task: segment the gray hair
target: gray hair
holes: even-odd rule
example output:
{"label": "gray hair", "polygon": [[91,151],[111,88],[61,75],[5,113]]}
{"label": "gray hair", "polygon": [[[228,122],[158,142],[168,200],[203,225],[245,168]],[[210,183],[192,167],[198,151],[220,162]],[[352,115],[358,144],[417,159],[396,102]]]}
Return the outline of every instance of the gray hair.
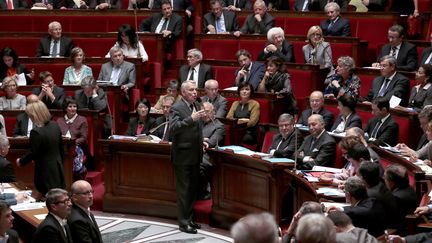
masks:
{"label": "gray hair", "polygon": [[418,118],[427,118],[429,121],[432,120],[432,106],[428,105],[430,106],[426,106],[422,109],[418,115]]}
{"label": "gray hair", "polygon": [[194,56],[201,61],[203,58],[202,52],[198,49],[197,48],[193,48],[193,49],[188,50],[187,54],[193,55]]}
{"label": "gray hair", "polygon": [[88,76],[84,78],[81,82],[81,88],[83,88],[90,87],[95,88],[97,84],[96,80],[92,77],[94,76]]}
{"label": "gray hair", "polygon": [[294,118],[291,114],[285,113],[284,113],[280,115],[278,119],[278,122],[287,121],[294,123],[292,122],[294,122]]}
{"label": "gray hair", "polygon": [[404,35],[404,28],[400,25],[394,25],[390,27],[389,30],[389,31],[396,32],[400,35],[398,36],[401,37]]}
{"label": "gray hair", "polygon": [[188,81],[184,81],[181,86],[181,90],[182,92],[186,90],[186,89],[191,85],[197,86],[196,85],[195,81],[187,80]]}
{"label": "gray hair", "polygon": [[217,85],[219,88],[219,84],[217,80],[213,79],[210,79],[206,81],[204,87],[205,88],[207,88],[213,83]]}
{"label": "gray hair", "polygon": [[285,39],[284,32],[284,30],[280,27],[274,27],[270,29],[269,29],[267,33],[267,38],[269,42],[273,43],[273,36],[278,34],[282,35],[283,39]]}
{"label": "gray hair", "polygon": [[114,45],[109,51],[110,56],[112,57],[114,54],[114,53],[119,52],[121,52],[123,55],[123,51],[118,45]]}
{"label": "gray hair", "polygon": [[66,190],[59,188],[53,188],[48,191],[45,196],[46,198],[46,206],[49,211],[51,211],[51,206],[54,204],[56,204],[59,198],[64,195],[68,195],[68,193]]}
{"label": "gray hair", "polygon": [[332,243],[336,242],[336,231],[333,222],[322,214],[312,213],[300,218],[296,232],[296,239],[298,242],[319,243]]}
{"label": "gray hair", "polygon": [[270,213],[264,212],[262,213],[258,213],[250,214],[242,218],[233,225],[231,229],[231,235],[235,243],[274,243],[278,242],[278,227],[273,216]]}
{"label": "gray hair", "polygon": [[345,183],[345,191],[347,192],[353,197],[358,200],[363,199],[368,197],[367,192],[367,188],[365,182],[357,176],[352,176],[347,179]]}
{"label": "gray hair", "polygon": [[262,6],[266,8],[266,6],[265,1],[261,0],[256,0],[253,6],[255,7],[260,6]]}
{"label": "gray hair", "polygon": [[324,8],[325,12],[327,12],[330,7],[333,7],[335,11],[340,12],[340,6],[335,2],[330,2],[326,4]]}
{"label": "gray hair", "polygon": [[0,135],[0,147],[4,147],[9,145],[9,142],[8,137],[4,135]]}
{"label": "gray hair", "polygon": [[162,98],[162,103],[169,101],[172,101],[174,103],[175,102],[175,98],[174,97],[170,95],[167,95]]}
{"label": "gray hair", "polygon": [[384,61],[388,61],[390,65],[395,66],[396,66],[396,58],[391,55],[387,55],[383,56],[380,60],[380,62]]}
{"label": "gray hair", "polygon": [[342,56],[337,59],[338,66],[340,62],[341,66],[343,66],[349,68],[349,72],[352,73],[354,72],[355,68],[355,61],[349,56]]}

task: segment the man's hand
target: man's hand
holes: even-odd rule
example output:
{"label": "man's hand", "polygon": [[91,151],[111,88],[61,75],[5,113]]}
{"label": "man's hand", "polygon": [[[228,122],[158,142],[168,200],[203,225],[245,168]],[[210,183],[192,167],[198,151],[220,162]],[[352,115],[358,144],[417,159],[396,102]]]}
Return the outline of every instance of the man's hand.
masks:
{"label": "man's hand", "polygon": [[17,166],[20,167],[21,167],[21,165],[20,158],[17,158],[16,161]]}
{"label": "man's hand", "polygon": [[161,32],[163,35],[163,37],[171,37],[172,32],[169,30],[164,30]]}
{"label": "man's hand", "polygon": [[336,88],[339,88],[340,86],[338,81],[336,80],[332,80],[334,81],[331,81],[332,86]]}
{"label": "man's hand", "polygon": [[234,36],[239,37],[241,34],[241,32],[239,31],[235,31],[233,34]]}
{"label": "man's hand", "polygon": [[186,13],[188,17],[191,17],[191,11],[189,10],[185,10],[185,14]]}
{"label": "man's hand", "polygon": [[233,5],[231,5],[227,7],[229,11],[241,11],[241,9],[239,8],[237,8]]}
{"label": "man's hand", "polygon": [[107,9],[109,9],[110,5],[107,3],[102,3],[98,5],[98,9],[102,10]]}
{"label": "man's hand", "polygon": [[255,16],[254,14],[254,18],[258,21],[256,22],[261,22],[262,20],[261,15],[260,14],[256,14]]}
{"label": "man's hand", "polygon": [[398,235],[388,235],[390,236],[386,237],[386,242],[391,243],[406,243],[406,242],[405,238],[401,237]]}
{"label": "man's hand", "polygon": [[414,210],[414,214],[418,216],[421,215],[429,213],[429,208],[427,206],[423,206],[421,207],[417,207],[415,211]]}
{"label": "man's hand", "polygon": [[369,4],[369,0],[362,0],[362,3],[366,6],[370,5]]}
{"label": "man's hand", "polygon": [[267,51],[269,52],[273,52],[277,51],[277,47],[273,44],[269,44],[266,48]]}
{"label": "man's hand", "polygon": [[241,118],[237,120],[239,121],[236,123],[240,124],[247,123],[251,120],[247,118]]}
{"label": "man's hand", "polygon": [[128,89],[129,89],[127,85],[121,85],[121,90],[125,93],[127,93]]}
{"label": "man's hand", "polygon": [[206,111],[204,110],[199,110],[201,111],[193,112],[191,115],[193,121],[198,121],[196,120],[200,119],[206,115]]}
{"label": "man's hand", "polygon": [[216,30],[215,26],[214,26],[210,24],[207,26],[208,32],[210,34],[216,34]]}

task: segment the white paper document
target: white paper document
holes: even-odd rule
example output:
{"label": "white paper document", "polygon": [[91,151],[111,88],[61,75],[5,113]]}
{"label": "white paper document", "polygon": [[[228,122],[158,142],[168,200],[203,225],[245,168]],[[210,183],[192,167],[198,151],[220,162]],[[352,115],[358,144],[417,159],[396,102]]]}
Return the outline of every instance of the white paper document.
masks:
{"label": "white paper document", "polygon": [[23,73],[19,74],[18,77],[17,82],[18,86],[25,86],[27,84],[26,81],[25,74]]}
{"label": "white paper document", "polygon": [[390,102],[390,108],[394,108],[400,104],[401,100],[401,98],[394,96],[393,95],[390,99],[389,104]]}

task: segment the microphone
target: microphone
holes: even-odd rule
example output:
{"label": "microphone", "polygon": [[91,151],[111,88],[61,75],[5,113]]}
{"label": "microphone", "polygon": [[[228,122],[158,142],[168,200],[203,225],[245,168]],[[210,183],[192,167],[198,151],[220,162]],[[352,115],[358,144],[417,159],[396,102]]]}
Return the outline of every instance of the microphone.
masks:
{"label": "microphone", "polygon": [[[298,130],[297,126],[294,125],[295,145],[294,161],[294,165],[293,172],[295,173],[297,169],[298,150],[298,135],[297,128]],[[293,124],[297,124],[298,120],[297,118],[297,121]]]}
{"label": "microphone", "polygon": [[152,134],[161,127],[167,124],[169,121],[165,121],[167,122],[164,122],[153,128],[149,130],[148,134],[146,135]]}

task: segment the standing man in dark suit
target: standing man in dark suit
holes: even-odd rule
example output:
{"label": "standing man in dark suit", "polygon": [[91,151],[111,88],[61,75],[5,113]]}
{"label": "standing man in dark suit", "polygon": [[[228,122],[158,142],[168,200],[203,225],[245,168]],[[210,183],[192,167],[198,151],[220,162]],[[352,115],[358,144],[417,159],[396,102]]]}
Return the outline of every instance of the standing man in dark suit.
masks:
{"label": "standing man in dark suit", "polygon": [[56,86],[54,81],[53,76],[49,71],[44,71],[39,74],[39,77],[42,82],[41,87],[37,88],[34,88],[32,91],[33,94],[38,95],[38,99],[45,103],[48,109],[62,109],[63,102],[65,97],[65,93],[63,88]]}
{"label": "standing man in dark suit", "polygon": [[279,116],[278,120],[279,134],[275,135],[273,138],[271,146],[268,152],[273,155],[273,157],[279,158],[283,158],[294,159],[294,155],[297,149],[299,148],[303,141],[303,137],[300,131],[294,128],[295,123],[294,118],[292,115],[285,113]]}
{"label": "standing man in dark suit", "polygon": [[161,141],[172,141],[172,138],[169,127],[169,116],[172,105],[175,103],[175,98],[172,96],[166,95],[168,96],[163,97],[162,102],[162,106],[163,116],[158,117],[155,122],[155,129],[154,135],[155,135],[163,140]]}
{"label": "standing man in dark suit", "polygon": [[375,116],[369,120],[365,129],[365,132],[369,134],[369,141],[376,145],[381,145],[385,146],[389,145],[394,146],[398,143],[399,126],[393,118],[390,113],[390,108],[389,101],[382,97],[377,97],[372,103],[372,114]]}
{"label": "standing man in dark suit", "polygon": [[91,186],[87,181],[83,180],[78,180],[71,185],[71,193],[72,201],[73,205],[67,222],[74,242],[81,242],[102,243],[102,237],[98,226],[93,214],[90,211],[90,207],[93,203],[93,190]]}
{"label": "standing man in dark suit", "polygon": [[14,217],[12,211],[9,206],[5,201],[0,201],[0,239],[6,240],[1,242],[10,243],[20,243],[18,233],[14,230],[12,229]]}
{"label": "standing man in dark suit", "polygon": [[[416,46],[408,42],[403,40],[404,36],[404,28],[399,25],[394,25],[389,28],[388,33],[388,37],[389,43],[385,45],[381,48],[381,52],[378,58],[379,59],[387,55],[393,56],[396,60],[396,69],[400,71],[415,71],[417,68],[417,60],[418,55]],[[372,66],[377,67],[380,65],[377,63],[373,63]]]}
{"label": "standing man in dark suit", "polygon": [[36,54],[37,57],[45,56],[56,57],[69,57],[72,49],[74,45],[71,39],[67,37],[62,36],[62,28],[60,23],[56,21],[52,21],[48,26],[48,30],[49,36],[43,37],[40,41],[39,47]]}
{"label": "standing man in dark suit", "polygon": [[308,123],[310,135],[305,138],[301,146],[298,151],[297,161],[297,165],[298,169],[311,170],[315,165],[333,167],[336,153],[336,143],[333,137],[328,134],[324,128],[324,121],[322,116],[317,114],[313,114],[308,119]]}
{"label": "standing man in dark suit", "polygon": [[230,11],[237,11],[252,10],[252,0],[223,0],[224,2],[224,9],[226,9]]}
{"label": "standing man in dark suit", "polygon": [[[30,133],[30,132],[33,128],[33,123],[30,119],[26,112],[22,112],[24,113],[21,113],[17,116],[15,126],[13,132],[13,137],[29,137]],[[33,103],[34,102],[39,101],[39,100],[38,96],[34,94],[31,94],[27,96],[27,104]]]}
{"label": "standing man in dark suit", "polygon": [[23,9],[28,8],[28,6],[27,1],[23,0],[8,0],[4,1],[0,1],[0,9],[8,10],[19,9]]}
{"label": "standing man in dark suit", "polygon": [[38,227],[34,235],[33,239],[33,243],[71,243],[73,242],[71,233],[68,226],[66,222],[67,217],[70,215],[71,211],[72,204],[67,191],[62,189],[56,188],[52,188],[46,195],[46,206],[48,210],[48,214],[42,223]]}
{"label": "standing man in dark suit", "polygon": [[235,85],[238,86],[243,83],[247,83],[251,84],[255,91],[258,87],[262,79],[266,70],[265,65],[260,62],[251,62],[251,56],[250,52],[244,49],[240,49],[236,54],[237,60],[240,66],[240,68],[236,70],[235,75]]}
{"label": "standing man in dark suit", "polygon": [[364,103],[369,103],[377,97],[383,97],[389,101],[393,95],[402,99],[400,103],[401,106],[407,106],[409,98],[409,93],[410,91],[409,86],[409,82],[408,78],[401,74],[396,71],[396,60],[392,55],[388,55],[381,58],[380,65],[380,69],[381,75],[373,80],[372,87],[369,92],[368,96],[364,97]]}
{"label": "standing man in dark suit", "polygon": [[181,87],[182,99],[174,104],[171,109],[170,116],[170,132],[173,138],[171,149],[171,159],[173,163],[176,180],[176,187],[178,214],[179,229],[183,232],[195,234],[200,226],[193,221],[193,208],[196,198],[199,175],[199,168],[203,155],[203,135],[202,131],[203,125],[201,119],[206,115],[205,110],[200,110],[200,104],[196,102],[197,96],[197,85],[192,81],[187,81],[182,83]]}
{"label": "standing man in dark suit", "polygon": [[4,183],[15,182],[16,178],[12,164],[6,159],[6,155],[7,155],[9,151],[10,145],[9,141],[7,137],[3,135],[0,135],[0,183]]}
{"label": "standing man in dark suit", "polygon": [[195,81],[198,88],[203,88],[206,81],[213,78],[211,66],[206,64],[202,63],[203,56],[201,51],[195,48],[188,50],[187,55],[187,60],[188,64],[180,67],[179,72],[178,81],[183,82],[189,80]]}
{"label": "standing man in dark suit", "polygon": [[232,33],[239,30],[239,24],[237,20],[236,14],[232,12],[227,10],[223,10],[223,4],[222,0],[211,0],[210,2],[211,12],[205,14],[203,22],[203,33],[214,34],[227,34]]}
{"label": "standing man in dark suit", "polygon": [[[427,64],[432,64],[432,46],[424,49],[423,50],[421,54],[420,65]],[[429,38],[432,45],[432,33],[431,33]]]}
{"label": "standing man in dark suit", "polygon": [[268,30],[274,26],[275,18],[268,13],[267,14],[267,10],[264,0],[256,0],[253,7],[254,13],[247,16],[246,20],[245,20],[244,24],[239,31],[234,32],[234,35],[238,37],[242,34],[259,34],[263,35],[267,34]]}
{"label": "standing man in dark suit", "polygon": [[351,31],[350,27],[349,20],[345,19],[340,16],[340,6],[335,2],[329,2],[325,7],[325,12],[327,13],[328,19],[320,21],[320,26],[323,32],[324,37],[325,36],[342,36],[344,37],[351,36]]}
{"label": "standing man in dark suit", "polygon": [[143,31],[162,34],[165,42],[165,52],[171,53],[174,46],[175,42],[179,37],[181,33],[183,24],[182,17],[175,13],[173,13],[173,9],[170,0],[161,0],[161,12],[153,14],[151,17],[146,19],[142,21],[139,27],[139,31]]}
{"label": "standing man in dark suit", "polygon": [[227,107],[228,101],[223,96],[218,93],[219,88],[218,81],[213,79],[211,79],[206,81],[205,85],[205,89],[206,95],[202,97],[201,96],[202,101],[206,101],[212,104],[215,112],[215,116],[218,117],[225,117],[227,112]]}
{"label": "standing man in dark suit", "polygon": [[333,113],[329,111],[324,108],[324,97],[322,92],[320,91],[314,91],[310,94],[309,98],[309,102],[310,108],[303,111],[297,123],[306,126],[308,126],[308,118],[313,114],[318,114],[322,116],[324,120],[325,125],[325,129],[329,132],[333,124],[334,117]]}

